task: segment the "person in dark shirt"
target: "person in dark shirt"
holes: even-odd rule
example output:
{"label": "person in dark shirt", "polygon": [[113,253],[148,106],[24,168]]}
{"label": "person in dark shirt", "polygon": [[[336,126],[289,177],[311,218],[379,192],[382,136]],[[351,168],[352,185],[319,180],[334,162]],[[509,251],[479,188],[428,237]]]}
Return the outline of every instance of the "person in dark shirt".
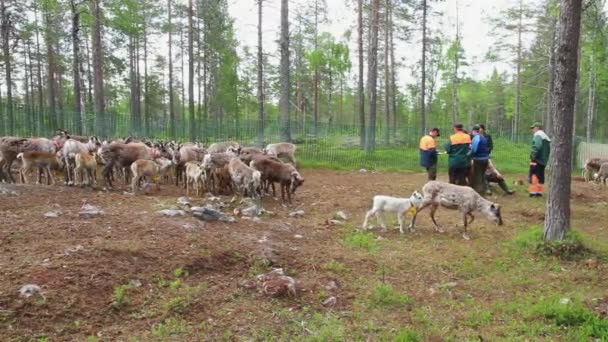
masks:
{"label": "person in dark shirt", "polygon": [[471,157],[473,161],[473,178],[470,185],[480,194],[483,195],[487,194],[489,190],[485,178],[485,172],[488,166],[489,155],[489,151],[487,138],[480,133],[480,125],[475,125],[472,129],[473,138],[471,144]]}

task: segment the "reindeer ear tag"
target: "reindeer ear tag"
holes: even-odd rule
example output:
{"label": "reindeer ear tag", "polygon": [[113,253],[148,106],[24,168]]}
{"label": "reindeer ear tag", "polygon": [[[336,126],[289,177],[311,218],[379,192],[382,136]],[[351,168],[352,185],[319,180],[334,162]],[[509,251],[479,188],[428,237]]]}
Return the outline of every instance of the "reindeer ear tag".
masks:
{"label": "reindeer ear tag", "polygon": [[417,208],[415,207],[410,207],[407,212],[407,216],[412,216],[416,214],[417,212]]}

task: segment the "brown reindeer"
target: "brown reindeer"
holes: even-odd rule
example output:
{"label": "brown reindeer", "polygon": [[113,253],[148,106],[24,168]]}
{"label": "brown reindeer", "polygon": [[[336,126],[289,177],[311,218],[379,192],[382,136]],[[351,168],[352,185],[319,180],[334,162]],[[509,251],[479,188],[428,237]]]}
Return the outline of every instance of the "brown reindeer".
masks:
{"label": "brown reindeer", "polygon": [[[131,143],[127,144],[123,143],[109,143],[111,144],[103,145],[100,149],[100,157],[105,163],[104,169],[103,169],[104,185],[106,189],[112,189],[112,170],[115,165],[126,170],[130,167],[132,163],[139,159],[150,160],[160,155],[157,149],[148,147],[144,144],[138,143]],[[125,171],[125,184],[127,183]]]}
{"label": "brown reindeer", "polygon": [[67,139],[65,136],[56,136],[50,139],[44,138],[32,138],[10,137],[0,137],[0,180],[4,179],[9,182],[14,183],[15,181],[11,173],[12,164],[19,153],[32,152],[40,152],[55,153],[60,150]]}

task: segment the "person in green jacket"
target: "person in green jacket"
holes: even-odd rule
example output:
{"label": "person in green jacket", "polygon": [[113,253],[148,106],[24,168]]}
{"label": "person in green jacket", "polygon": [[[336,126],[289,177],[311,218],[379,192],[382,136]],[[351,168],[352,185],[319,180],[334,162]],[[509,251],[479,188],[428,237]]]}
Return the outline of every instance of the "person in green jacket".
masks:
{"label": "person in green jacket", "polygon": [[529,184],[529,197],[542,197],[544,191],[545,173],[545,169],[549,159],[550,151],[550,146],[551,140],[548,136],[542,129],[542,123],[536,122],[531,127],[534,133],[532,141],[532,147],[530,157]]}
{"label": "person in green jacket", "polygon": [[467,171],[471,162],[469,158],[471,146],[471,139],[469,135],[465,133],[462,124],[454,124],[454,134],[450,136],[450,141],[445,146],[445,150],[448,155],[449,180],[451,184],[466,185]]}

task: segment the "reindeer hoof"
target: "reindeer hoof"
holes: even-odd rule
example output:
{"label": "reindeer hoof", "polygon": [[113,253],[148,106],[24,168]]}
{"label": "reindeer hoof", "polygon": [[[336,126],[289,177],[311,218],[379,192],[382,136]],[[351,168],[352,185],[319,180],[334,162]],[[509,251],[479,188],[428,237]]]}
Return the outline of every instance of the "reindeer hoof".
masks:
{"label": "reindeer hoof", "polygon": [[436,227],[436,231],[439,233],[444,233],[445,231],[445,230],[439,227]]}
{"label": "reindeer hoof", "polygon": [[412,233],[416,231],[415,227],[411,226],[409,227],[408,228],[409,232],[413,232]]}
{"label": "reindeer hoof", "polygon": [[469,239],[470,241],[470,238],[468,234],[464,233],[463,232],[462,236],[464,239],[468,241]]}

